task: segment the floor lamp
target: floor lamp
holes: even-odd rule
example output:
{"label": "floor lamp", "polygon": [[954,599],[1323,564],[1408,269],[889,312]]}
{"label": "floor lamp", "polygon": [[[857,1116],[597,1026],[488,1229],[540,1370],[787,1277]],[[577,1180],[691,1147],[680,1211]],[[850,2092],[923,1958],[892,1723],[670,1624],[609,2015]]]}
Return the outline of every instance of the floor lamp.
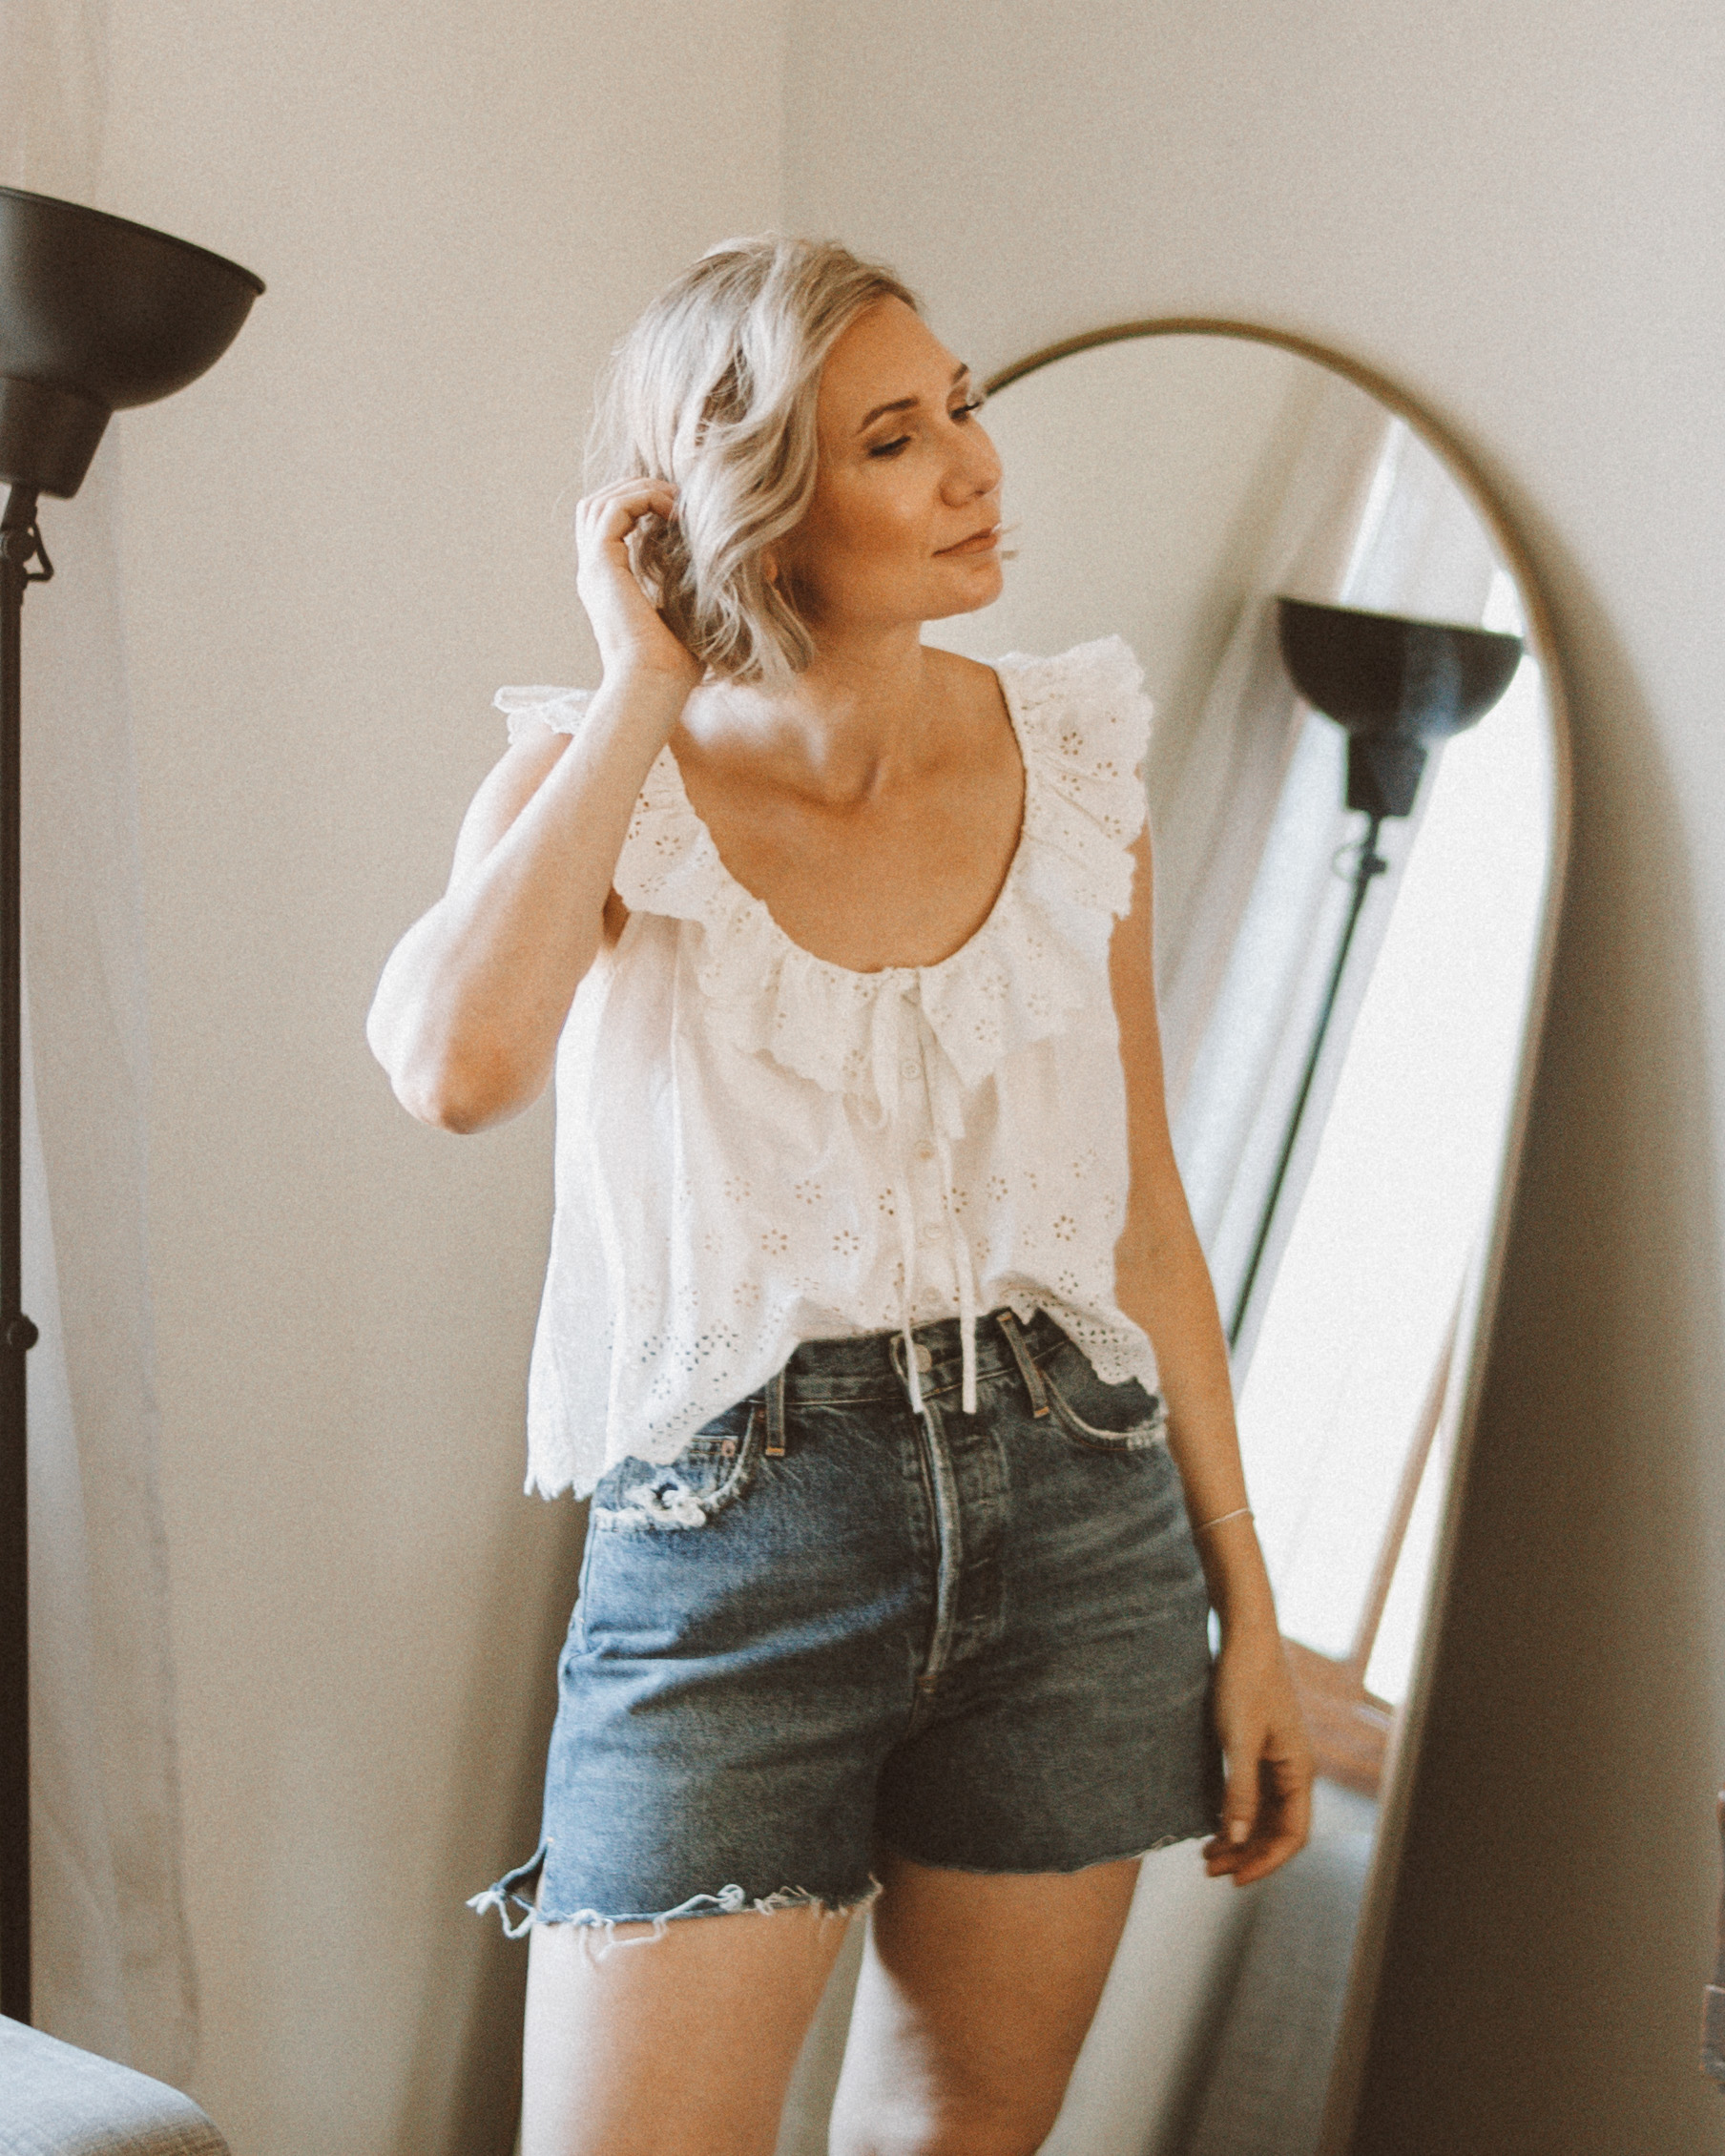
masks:
{"label": "floor lamp", "polygon": [[164,399],[202,375],[232,342],[263,285],[253,274],[206,250],[105,213],[9,188],[0,188],[0,481],[10,489],[0,518],[0,2014],[31,2021],[31,1911],[26,1357],[38,1332],[22,1309],[21,1161],[20,745],[22,607],[27,587],[53,575],[36,518],[39,494],[72,498],[85,476],[112,411]]}
{"label": "floor lamp", "polygon": [[1377,847],[1383,821],[1410,816],[1432,748],[1479,720],[1504,694],[1523,657],[1523,639],[1510,633],[1284,597],[1277,600],[1278,645],[1289,677],[1303,699],[1347,734],[1346,807],[1369,819],[1356,856],[1350,902],[1252,1250],[1228,1327],[1231,1348],[1241,1338],[1361,919],[1373,881],[1390,867]]}

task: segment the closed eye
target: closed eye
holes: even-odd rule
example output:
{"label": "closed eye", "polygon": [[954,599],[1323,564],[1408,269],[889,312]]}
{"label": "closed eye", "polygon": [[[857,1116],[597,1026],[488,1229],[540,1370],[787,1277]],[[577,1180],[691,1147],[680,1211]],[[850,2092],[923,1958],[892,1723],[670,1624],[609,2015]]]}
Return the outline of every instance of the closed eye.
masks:
{"label": "closed eye", "polygon": [[[912,437],[904,435],[871,446],[866,453],[871,458],[888,458],[897,456],[908,446]],[[979,395],[961,404],[952,409],[949,416],[956,424],[964,424],[981,408],[986,400]]]}

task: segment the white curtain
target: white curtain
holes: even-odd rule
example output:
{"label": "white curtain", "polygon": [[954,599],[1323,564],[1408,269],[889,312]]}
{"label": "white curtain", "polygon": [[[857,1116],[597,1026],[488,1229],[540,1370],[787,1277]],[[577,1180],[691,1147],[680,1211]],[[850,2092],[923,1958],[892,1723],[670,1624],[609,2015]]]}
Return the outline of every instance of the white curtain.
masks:
{"label": "white curtain", "polygon": [[[1151,808],[1157,838],[1158,984],[1171,1115],[1182,1136],[1182,1166],[1201,1230],[1226,1198],[1225,1131],[1237,1130],[1239,1109],[1222,1107],[1212,1085],[1196,1083],[1201,1057],[1226,1032],[1228,1069],[1243,1103],[1261,1094],[1261,1067],[1240,1036],[1247,1016],[1268,1053],[1285,1027],[1285,983],[1310,939],[1310,913],[1345,830],[1340,781],[1311,767],[1329,759],[1340,773],[1339,736],[1327,745],[1297,697],[1279,657],[1275,604],[1278,592],[1341,603],[1387,437],[1397,423],[1351,384],[1330,376],[1316,395],[1300,449],[1262,552],[1257,577],[1215,675],[1186,759]],[[1282,956],[1262,952],[1257,967],[1271,970],[1242,1009],[1231,982],[1247,921],[1264,911],[1263,872],[1269,859],[1283,859],[1296,882],[1283,882],[1272,915]],[[1298,814],[1298,803],[1320,805],[1320,820]]]}
{"label": "white curtain", "polygon": [[[119,445],[111,433],[74,502],[43,501],[42,526],[58,575],[30,591],[24,628],[24,904],[27,992],[24,1193],[25,1305],[42,1333],[29,1359],[35,2020],[53,2034],[176,2083],[190,2074],[196,2035],[195,1986],[179,1879],[178,1795],[144,1213],[148,1057],[135,781],[112,485]],[[6,183],[100,206],[108,39],[106,0],[8,0],[0,14],[0,130]]]}

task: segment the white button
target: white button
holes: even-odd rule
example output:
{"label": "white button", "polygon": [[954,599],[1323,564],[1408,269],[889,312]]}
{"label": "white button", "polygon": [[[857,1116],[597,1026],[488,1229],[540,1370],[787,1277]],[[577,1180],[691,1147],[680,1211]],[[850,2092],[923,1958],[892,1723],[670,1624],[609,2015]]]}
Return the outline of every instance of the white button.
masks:
{"label": "white button", "polygon": [[933,1245],[941,1239],[942,1230],[936,1222],[926,1222],[920,1231],[920,1239],[925,1245]]}
{"label": "white button", "polygon": [[923,1141],[915,1147],[915,1158],[925,1163],[933,1161],[936,1156],[936,1150],[932,1142]]}
{"label": "white button", "polygon": [[914,1080],[921,1075],[921,1065],[916,1059],[907,1057],[901,1062],[901,1075],[907,1080]]}
{"label": "white button", "polygon": [[914,1358],[916,1368],[920,1374],[926,1374],[931,1370],[933,1358],[931,1351],[925,1345],[917,1343],[914,1350]]}

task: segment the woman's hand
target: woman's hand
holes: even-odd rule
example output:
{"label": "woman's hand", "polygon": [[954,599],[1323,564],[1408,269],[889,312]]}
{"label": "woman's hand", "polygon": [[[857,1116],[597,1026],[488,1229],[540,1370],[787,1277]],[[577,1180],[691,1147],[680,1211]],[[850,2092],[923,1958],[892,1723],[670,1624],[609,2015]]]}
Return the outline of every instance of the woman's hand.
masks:
{"label": "woman's hand", "polygon": [[626,541],[642,518],[653,514],[669,521],[675,513],[676,491],[669,483],[636,478],[606,486],[579,501],[574,521],[578,553],[577,591],[592,625],[607,680],[646,675],[664,676],[689,690],[699,682],[704,669],[668,628],[632,569]]}
{"label": "woman's hand", "polygon": [[1255,1625],[1225,1635],[1216,1667],[1214,1698],[1216,1729],[1227,1759],[1227,1779],[1220,1832],[1203,1847],[1209,1876],[1231,1875],[1240,1887],[1268,1875],[1302,1847],[1309,1835],[1313,1765],[1310,1749],[1279,1635],[1268,1626]]}

